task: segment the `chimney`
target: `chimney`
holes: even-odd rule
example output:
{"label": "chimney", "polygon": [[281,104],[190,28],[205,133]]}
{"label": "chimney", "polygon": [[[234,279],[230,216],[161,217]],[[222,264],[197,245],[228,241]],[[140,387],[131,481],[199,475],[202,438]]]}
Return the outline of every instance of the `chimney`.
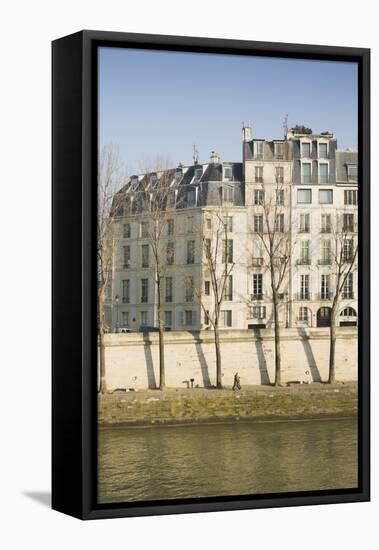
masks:
{"label": "chimney", "polygon": [[221,163],[220,162],[220,157],[217,152],[213,151],[211,153],[210,159],[210,163],[217,164]]}
{"label": "chimney", "polygon": [[243,124],[242,133],[242,140],[245,142],[251,141],[252,137],[252,128],[250,124]]}

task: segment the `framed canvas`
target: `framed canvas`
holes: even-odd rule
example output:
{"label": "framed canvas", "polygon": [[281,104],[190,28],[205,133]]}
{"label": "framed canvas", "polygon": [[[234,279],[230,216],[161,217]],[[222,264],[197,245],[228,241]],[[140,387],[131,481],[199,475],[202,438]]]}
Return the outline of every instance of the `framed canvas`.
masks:
{"label": "framed canvas", "polygon": [[368,49],[90,31],[84,31],[53,41],[53,269],[52,508],[83,519],[365,501],[369,500],[370,316],[369,241],[370,197],[370,53]]}

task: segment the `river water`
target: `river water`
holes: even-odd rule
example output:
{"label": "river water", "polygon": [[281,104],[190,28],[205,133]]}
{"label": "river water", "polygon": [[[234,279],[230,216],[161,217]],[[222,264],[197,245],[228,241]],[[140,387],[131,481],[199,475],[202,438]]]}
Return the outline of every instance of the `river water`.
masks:
{"label": "river water", "polygon": [[127,428],[105,428],[99,430],[99,472],[98,499],[99,503],[198,497],[344,488],[357,487],[357,427],[354,419],[261,423],[225,424],[161,427]]}

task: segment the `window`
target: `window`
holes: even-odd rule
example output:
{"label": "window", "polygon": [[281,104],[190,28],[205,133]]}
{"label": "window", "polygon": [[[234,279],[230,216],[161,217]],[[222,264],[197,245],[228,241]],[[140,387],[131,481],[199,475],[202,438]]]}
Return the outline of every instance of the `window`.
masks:
{"label": "window", "polygon": [[357,205],[357,190],[345,190],[344,193],[344,204],[347,205]]}
{"label": "window", "polygon": [[212,227],[212,222],[211,218],[207,218],[206,221],[206,228],[210,230]]}
{"label": "window", "polygon": [[133,175],[131,178],[131,182],[133,187],[136,188],[138,185],[138,176]]}
{"label": "window", "polygon": [[331,215],[329,214],[322,214],[321,217],[321,232],[324,233],[330,233],[331,231]]}
{"label": "window", "polygon": [[357,315],[357,314],[354,308],[350,307],[348,307],[341,311],[340,316],[343,317],[356,317]]}
{"label": "window", "polygon": [[149,233],[149,223],[147,222],[141,222],[140,227],[140,234],[141,238],[147,238]]}
{"label": "window", "polygon": [[309,142],[305,142],[301,144],[301,153],[302,157],[309,158],[310,158],[311,150],[311,145]]}
{"label": "window", "polygon": [[327,158],[328,156],[328,147],[327,143],[319,143],[318,146],[319,158]]}
{"label": "window", "polygon": [[254,204],[257,205],[263,205],[264,203],[264,191],[262,190],[254,190]]}
{"label": "window", "polygon": [[224,203],[228,203],[233,204],[234,202],[234,188],[232,187],[223,187],[222,190],[222,202]]}
{"label": "window", "polygon": [[345,299],[352,299],[354,298],[353,289],[353,273],[349,273],[343,286],[342,293],[342,298]]}
{"label": "window", "polygon": [[321,258],[320,263],[323,265],[329,265],[331,262],[331,242],[328,238],[327,240],[322,240],[321,243]]}
{"label": "window", "polygon": [[277,190],[276,193],[276,204],[279,205],[284,205],[284,190]]}
{"label": "window", "polygon": [[130,281],[129,279],[127,280],[122,280],[122,302],[125,303],[129,303],[130,301]]}
{"label": "window", "polygon": [[142,279],[141,280],[141,303],[147,303],[148,301],[148,279],[146,278]]}
{"label": "window", "polygon": [[183,176],[183,172],[181,168],[178,168],[175,173],[175,182],[178,183],[180,182]]}
{"label": "window", "polygon": [[149,267],[149,245],[145,244],[141,246],[142,252],[142,267],[145,268]]}
{"label": "window", "polygon": [[173,206],[175,204],[176,200],[176,192],[174,191],[172,192],[170,192],[168,196],[168,204],[169,206]]}
{"label": "window", "polygon": [[127,223],[123,225],[123,238],[130,238],[131,234],[131,228],[130,223]]}
{"label": "window", "polygon": [[333,190],[319,190],[319,204],[333,204]]}
{"label": "window", "polygon": [[283,143],[274,143],[274,154],[277,159],[283,159],[284,153],[284,147]]}
{"label": "window", "polygon": [[187,206],[191,206],[195,205],[196,199],[196,190],[194,189],[191,189],[187,190]]}
{"label": "window", "polygon": [[165,302],[167,303],[171,303],[173,300],[173,278],[171,277],[166,277],[165,280]]}
{"label": "window", "polygon": [[357,165],[349,165],[347,166],[348,180],[350,182],[357,182],[358,180],[358,169]]}
{"label": "window", "polygon": [[255,141],[254,144],[254,153],[255,159],[262,160],[264,155],[264,142],[262,141]]}
{"label": "window", "polygon": [[258,183],[263,183],[263,166],[256,166],[255,169],[255,182]]}
{"label": "window", "polygon": [[122,326],[124,327],[128,327],[129,323],[129,312],[125,311],[124,311],[121,313],[122,317]]}
{"label": "window", "polygon": [[187,233],[192,233],[194,228],[194,217],[192,216],[187,218]]}
{"label": "window", "polygon": [[351,262],[353,259],[353,253],[354,243],[353,239],[344,239],[343,244],[343,261],[346,262]]}
{"label": "window", "polygon": [[233,263],[233,240],[223,240],[222,247],[222,262],[225,263]]}
{"label": "window", "polygon": [[228,275],[230,276],[227,276],[225,283],[223,299],[228,301],[232,301],[233,299],[233,279],[232,275]]}
{"label": "window", "polygon": [[175,250],[174,245],[175,247],[174,242],[170,241],[167,243],[166,252],[166,257],[167,265],[173,265],[174,263],[174,254]]}
{"label": "window", "polygon": [[187,326],[191,326],[193,323],[193,313],[191,310],[187,310],[183,313],[185,313],[184,320],[184,324]]}
{"label": "window", "polygon": [[329,172],[329,167],[327,163],[320,163],[319,166],[319,183],[324,184],[329,182],[329,175],[328,170]]}
{"label": "window", "polygon": [[191,240],[192,241],[187,241],[187,264],[194,264],[195,252],[195,241]]}
{"label": "window", "polygon": [[343,231],[348,232],[353,232],[354,230],[354,214],[353,214],[347,213],[349,214],[343,214]]}
{"label": "window", "polygon": [[221,312],[221,316],[222,326],[225,327],[231,327],[232,325],[232,311],[230,310],[222,310]]}
{"label": "window", "polygon": [[167,221],[167,234],[169,235],[173,235],[174,233],[174,220],[170,219],[168,220]]}
{"label": "window", "polygon": [[312,202],[312,190],[310,189],[298,189],[297,194],[297,203],[300,204],[311,204]]}
{"label": "window", "polygon": [[256,299],[262,299],[263,293],[263,278],[262,274],[253,274],[253,297]]}
{"label": "window", "polygon": [[192,302],[194,298],[194,278],[191,276],[185,278],[185,301],[188,302]]}
{"label": "window", "polygon": [[284,167],[278,166],[275,168],[276,176],[276,182],[280,184],[284,183]]}
{"label": "window", "polygon": [[303,213],[305,214],[300,214],[300,221],[299,232],[302,233],[309,233],[310,231],[310,214],[308,213]]}
{"label": "window", "polygon": [[321,300],[330,299],[330,274],[322,274],[321,277],[321,289],[320,298]]}
{"label": "window", "polygon": [[147,326],[148,324],[148,312],[146,311],[141,311],[140,316],[141,322],[141,326]]}
{"label": "window", "polygon": [[263,233],[263,215],[254,215],[254,232],[259,233]]}
{"label": "window", "polygon": [[124,247],[123,245],[123,267],[125,268],[129,268],[130,266],[130,247],[129,245],[125,245]]}
{"label": "window", "polygon": [[211,239],[206,239],[205,242],[205,250],[206,258],[210,259],[211,257]]}
{"label": "window", "polygon": [[302,163],[302,183],[311,183],[311,163]]}
{"label": "window", "polygon": [[204,313],[204,323],[205,325],[209,325],[210,323],[210,314],[209,310],[206,310]]}
{"label": "window", "polygon": [[266,316],[266,306],[253,306],[251,312],[252,310],[252,317],[255,319],[264,319]]}
{"label": "window", "polygon": [[165,311],[164,314],[164,318],[165,330],[171,330],[172,328],[172,311]]}
{"label": "window", "polygon": [[232,180],[233,178],[233,170],[231,166],[224,166],[224,179],[227,180]]}
{"label": "window", "polygon": [[306,307],[303,306],[299,308],[299,311],[298,320],[307,324],[308,324],[309,320],[309,309]]}
{"label": "window", "polygon": [[152,188],[155,189],[157,185],[158,181],[158,178],[156,174],[153,174],[150,179],[151,185]]}
{"label": "window", "polygon": [[195,180],[198,181],[201,179],[203,172],[203,171],[202,167],[200,167],[195,169]]}
{"label": "window", "polygon": [[306,240],[301,242],[300,257],[300,262],[298,263],[306,265],[310,264],[310,240]]}
{"label": "window", "polygon": [[204,286],[204,291],[205,295],[210,295],[210,281],[205,281]]}
{"label": "window", "polygon": [[309,285],[309,274],[302,274],[300,277],[300,299],[303,300],[309,300],[310,298]]}
{"label": "window", "polygon": [[224,216],[223,218],[223,222],[227,232],[233,232],[233,217],[231,216]]}
{"label": "window", "polygon": [[283,233],[284,231],[284,214],[277,214],[276,219],[276,225],[275,223],[276,232]]}

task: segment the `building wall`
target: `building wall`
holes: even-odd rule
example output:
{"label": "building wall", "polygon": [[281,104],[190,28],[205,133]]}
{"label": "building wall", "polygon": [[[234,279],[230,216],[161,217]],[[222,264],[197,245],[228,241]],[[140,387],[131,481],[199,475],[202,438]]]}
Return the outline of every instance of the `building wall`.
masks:
{"label": "building wall", "polygon": [[[154,333],[146,334],[106,334],[106,369],[107,387],[111,391],[117,388],[131,388],[138,389],[153,388],[159,381],[158,356],[158,335]],[[221,339],[223,383],[226,387],[232,385],[235,372],[240,373],[242,386],[266,384],[274,381],[274,345],[273,332],[268,329],[257,332],[242,330],[221,330]],[[170,387],[187,387],[193,377],[195,386],[205,387],[215,384],[215,355],[212,330],[211,331],[185,332],[167,333],[165,340],[165,356],[166,384]],[[282,333],[282,382],[293,381],[315,382],[328,380],[329,329],[288,329]],[[357,380],[357,328],[338,328],[336,355],[338,359],[336,367],[336,377],[338,381]]]}

